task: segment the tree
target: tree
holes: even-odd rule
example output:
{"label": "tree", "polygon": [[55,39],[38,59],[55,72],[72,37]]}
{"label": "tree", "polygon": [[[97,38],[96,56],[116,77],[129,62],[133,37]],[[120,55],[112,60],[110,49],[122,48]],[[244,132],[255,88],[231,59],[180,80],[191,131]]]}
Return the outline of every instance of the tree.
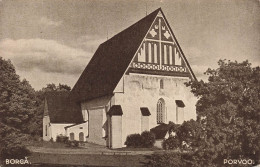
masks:
{"label": "tree", "polygon": [[192,81],[186,84],[186,85],[191,87],[191,90],[199,99],[196,105],[197,114],[200,122],[205,132],[204,144],[201,145],[199,150],[196,154],[197,158],[201,160],[205,159],[205,162],[217,164],[222,163],[224,158],[250,158],[256,161],[259,160],[260,154],[260,93],[260,68],[258,67],[252,68],[250,63],[247,60],[241,63],[222,60],[218,61],[219,69],[209,69],[205,72],[209,77],[208,82],[200,81]]}
{"label": "tree", "polygon": [[26,80],[20,81],[19,77],[16,73],[14,66],[8,61],[4,60],[0,57],[0,99],[1,103],[0,104],[0,122],[10,127],[16,128],[20,130],[24,133],[28,133],[28,123],[32,118],[35,112],[35,94],[34,90],[31,86]]}
{"label": "tree", "polygon": [[35,112],[32,122],[31,120],[31,125],[33,125],[34,126],[30,126],[30,134],[40,136],[42,136],[42,130],[44,106],[44,100],[46,91],[47,92],[64,91],[69,91],[71,90],[70,86],[69,86],[65,84],[60,84],[60,82],[58,86],[57,86],[54,83],[48,84],[47,83],[46,87],[45,87],[40,90],[35,92],[36,98],[36,103],[37,105],[36,110],[36,114]]}
{"label": "tree", "polygon": [[[0,122],[0,128],[1,126],[0,133],[0,137],[1,135],[0,142],[0,160],[3,160],[9,158],[9,159],[13,159],[18,158],[18,159],[23,158],[26,156],[30,155],[30,152],[26,147],[24,143],[25,141],[30,140],[30,137],[29,136],[22,133],[21,132],[21,131],[15,128],[10,127]],[[1,165],[1,161],[0,163]]]}
{"label": "tree", "polygon": [[24,133],[29,133],[30,122],[34,115],[36,106],[35,103],[35,94],[34,90],[26,80],[20,81],[19,77],[16,73],[15,69],[11,62],[5,60],[0,57],[0,110],[0,158],[14,157],[12,158],[21,157],[25,157],[23,156],[29,153],[29,152],[22,143],[25,139]]}
{"label": "tree", "polygon": [[153,154],[150,156],[149,157],[150,160],[149,161],[147,164],[147,166],[152,167],[180,167],[187,166],[183,159],[182,160],[182,155],[179,153],[173,153],[171,152],[167,153],[168,152],[161,154]]}
{"label": "tree", "polygon": [[54,84],[48,84],[46,88],[36,92],[31,86],[28,81],[24,80],[20,81],[19,75],[17,75],[14,67],[10,60],[5,60],[0,56],[0,158],[9,157],[13,158],[18,157],[23,157],[30,152],[24,147],[24,142],[28,139],[29,135],[42,135],[42,123],[43,113],[44,93],[48,91],[69,91],[72,89],[70,87],[64,84],[60,84],[57,86]]}
{"label": "tree", "polygon": [[177,138],[181,141],[182,145],[184,141],[186,144],[180,146],[184,149],[187,149],[184,147],[188,147],[192,149],[193,150],[197,150],[202,144],[204,137],[205,139],[205,134],[204,130],[199,121],[196,121],[192,119],[193,120],[185,121],[184,121],[180,127],[176,130],[176,134]]}
{"label": "tree", "polygon": [[60,82],[58,86],[57,86],[53,83],[49,84],[47,84],[47,86],[41,89],[43,90],[40,91],[44,92],[53,91],[71,91],[71,87],[65,84],[60,84]]}

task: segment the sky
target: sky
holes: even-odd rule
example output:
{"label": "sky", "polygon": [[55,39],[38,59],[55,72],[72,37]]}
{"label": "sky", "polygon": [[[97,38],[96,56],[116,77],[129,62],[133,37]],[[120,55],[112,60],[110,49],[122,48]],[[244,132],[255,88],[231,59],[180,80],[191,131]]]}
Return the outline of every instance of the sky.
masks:
{"label": "sky", "polygon": [[218,68],[217,63],[219,59],[224,59],[241,62],[247,59],[254,66],[260,66],[260,0],[0,0],[0,56],[6,59],[10,59],[16,68],[17,74],[29,81],[33,88],[38,90],[44,87],[49,83],[59,83],[66,84],[73,87],[79,77],[100,44],[133,24],[158,8],[161,7],[185,55],[198,79],[204,79],[208,78],[202,74],[209,68]]}

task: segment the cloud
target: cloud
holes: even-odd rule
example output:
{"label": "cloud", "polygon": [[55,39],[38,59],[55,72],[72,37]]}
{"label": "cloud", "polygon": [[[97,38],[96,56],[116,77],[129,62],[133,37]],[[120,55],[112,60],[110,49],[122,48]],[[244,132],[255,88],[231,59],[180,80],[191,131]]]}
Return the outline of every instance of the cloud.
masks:
{"label": "cloud", "polygon": [[53,27],[57,27],[61,25],[62,23],[62,21],[54,21],[46,17],[42,17],[39,21],[39,24],[44,26]]}
{"label": "cloud", "polygon": [[188,47],[186,48],[185,49],[185,54],[191,59],[195,59],[203,57],[202,51],[198,48],[196,47]]}
{"label": "cloud", "polygon": [[6,39],[0,42],[0,55],[3,57],[12,61],[17,69],[18,70],[29,71],[33,69],[38,69],[41,71],[49,73],[77,74],[82,72],[82,71],[87,64],[90,59],[92,55],[89,53],[81,49],[77,49],[61,44],[56,41],[52,40],[36,39],[20,39],[18,40]]}
{"label": "cloud", "polygon": [[46,87],[47,84],[52,83],[56,84],[57,85],[60,83],[70,85],[68,86],[73,87],[78,79],[80,75],[81,74],[76,75],[78,74],[71,75],[59,73],[50,73],[44,72],[38,69],[33,69],[30,71],[17,71],[18,75],[22,77],[20,78],[26,78],[32,86],[34,88],[37,90],[39,90],[44,87]]}
{"label": "cloud", "polygon": [[84,35],[86,36],[81,36],[78,38],[76,40],[74,44],[78,45],[77,46],[77,47],[84,48],[86,50],[90,50],[88,51],[94,52],[100,44],[106,41],[106,39],[100,36],[96,35]]}
{"label": "cloud", "polygon": [[23,39],[15,40],[9,39],[5,39],[0,42],[0,56],[6,59],[10,59],[14,65],[18,74],[23,78],[25,78],[31,83],[34,88],[39,89],[45,86],[49,83],[63,83],[68,85],[73,86],[93,55],[90,53],[81,49],[78,49],[61,44],[56,41],[52,40],[36,39]]}
{"label": "cloud", "polygon": [[202,79],[202,80],[206,81],[208,77],[206,77],[208,76],[204,74],[205,71],[206,73],[206,71],[209,67],[201,65],[191,65],[191,67],[194,73],[198,80]]}

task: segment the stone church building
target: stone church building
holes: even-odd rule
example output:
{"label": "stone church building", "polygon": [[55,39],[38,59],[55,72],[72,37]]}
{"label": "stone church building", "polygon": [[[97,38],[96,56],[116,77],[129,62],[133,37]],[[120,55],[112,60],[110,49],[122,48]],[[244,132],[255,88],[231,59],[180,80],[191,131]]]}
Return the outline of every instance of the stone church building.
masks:
{"label": "stone church building", "polygon": [[180,124],[185,120],[196,119],[196,112],[195,105],[197,100],[184,83],[196,78],[181,48],[178,43],[168,22],[160,7],[159,8],[134,24],[101,44],[76,83],[71,92],[63,94],[58,94],[46,96],[43,129],[43,136],[44,140],[55,139],[58,134],[68,135],[71,140],[77,140],[86,141],[106,146],[110,148],[119,148],[123,147],[127,136],[134,133],[140,133],[162,124],[166,124],[170,121]]}

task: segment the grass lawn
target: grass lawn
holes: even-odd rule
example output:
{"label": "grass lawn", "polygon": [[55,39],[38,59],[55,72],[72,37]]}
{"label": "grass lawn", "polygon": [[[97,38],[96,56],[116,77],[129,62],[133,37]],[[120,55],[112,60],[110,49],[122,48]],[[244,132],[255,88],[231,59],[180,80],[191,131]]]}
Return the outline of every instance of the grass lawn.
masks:
{"label": "grass lawn", "polygon": [[136,167],[143,166],[148,162],[147,156],[143,155],[84,155],[80,154],[76,155],[73,155],[59,154],[60,155],[54,154],[34,153],[29,157],[29,160],[32,164],[32,166],[47,166],[51,167],[56,166],[63,166],[67,167],[74,166],[122,166]]}
{"label": "grass lawn", "polygon": [[30,140],[32,141],[29,141],[25,144],[28,146],[42,147],[49,148],[67,148],[66,144],[62,143],[53,142],[43,141],[36,141]]}
{"label": "grass lawn", "polygon": [[45,141],[39,141],[31,140],[29,141],[28,141],[24,144],[27,146],[41,147],[46,148],[67,148],[78,149],[82,149],[79,147],[69,147],[67,144],[55,142]]}
{"label": "grass lawn", "polygon": [[[151,151],[160,152],[164,150],[156,147],[148,148],[133,148],[129,147],[117,149],[113,149],[112,154],[115,150],[116,155],[110,154],[83,154],[81,150],[85,148],[74,148],[71,154],[69,148],[66,144],[53,142],[39,141],[32,140],[28,142],[27,141],[26,145],[41,148],[52,149],[54,148],[53,152],[32,152],[32,156],[29,156],[29,160],[32,164],[31,166],[53,167],[56,166],[60,167],[62,166],[66,167],[77,166],[81,167],[86,166],[125,166],[134,167],[145,166],[149,162],[148,155],[136,155],[130,154],[126,155],[124,154],[120,155],[116,152],[136,151]],[[96,145],[89,143],[85,143],[86,147],[86,151],[100,151],[100,153],[104,151],[106,152],[106,148]],[[66,154],[58,154],[54,152],[60,151],[64,151],[64,148],[66,148]],[[75,154],[76,149],[81,149],[76,152]]]}

